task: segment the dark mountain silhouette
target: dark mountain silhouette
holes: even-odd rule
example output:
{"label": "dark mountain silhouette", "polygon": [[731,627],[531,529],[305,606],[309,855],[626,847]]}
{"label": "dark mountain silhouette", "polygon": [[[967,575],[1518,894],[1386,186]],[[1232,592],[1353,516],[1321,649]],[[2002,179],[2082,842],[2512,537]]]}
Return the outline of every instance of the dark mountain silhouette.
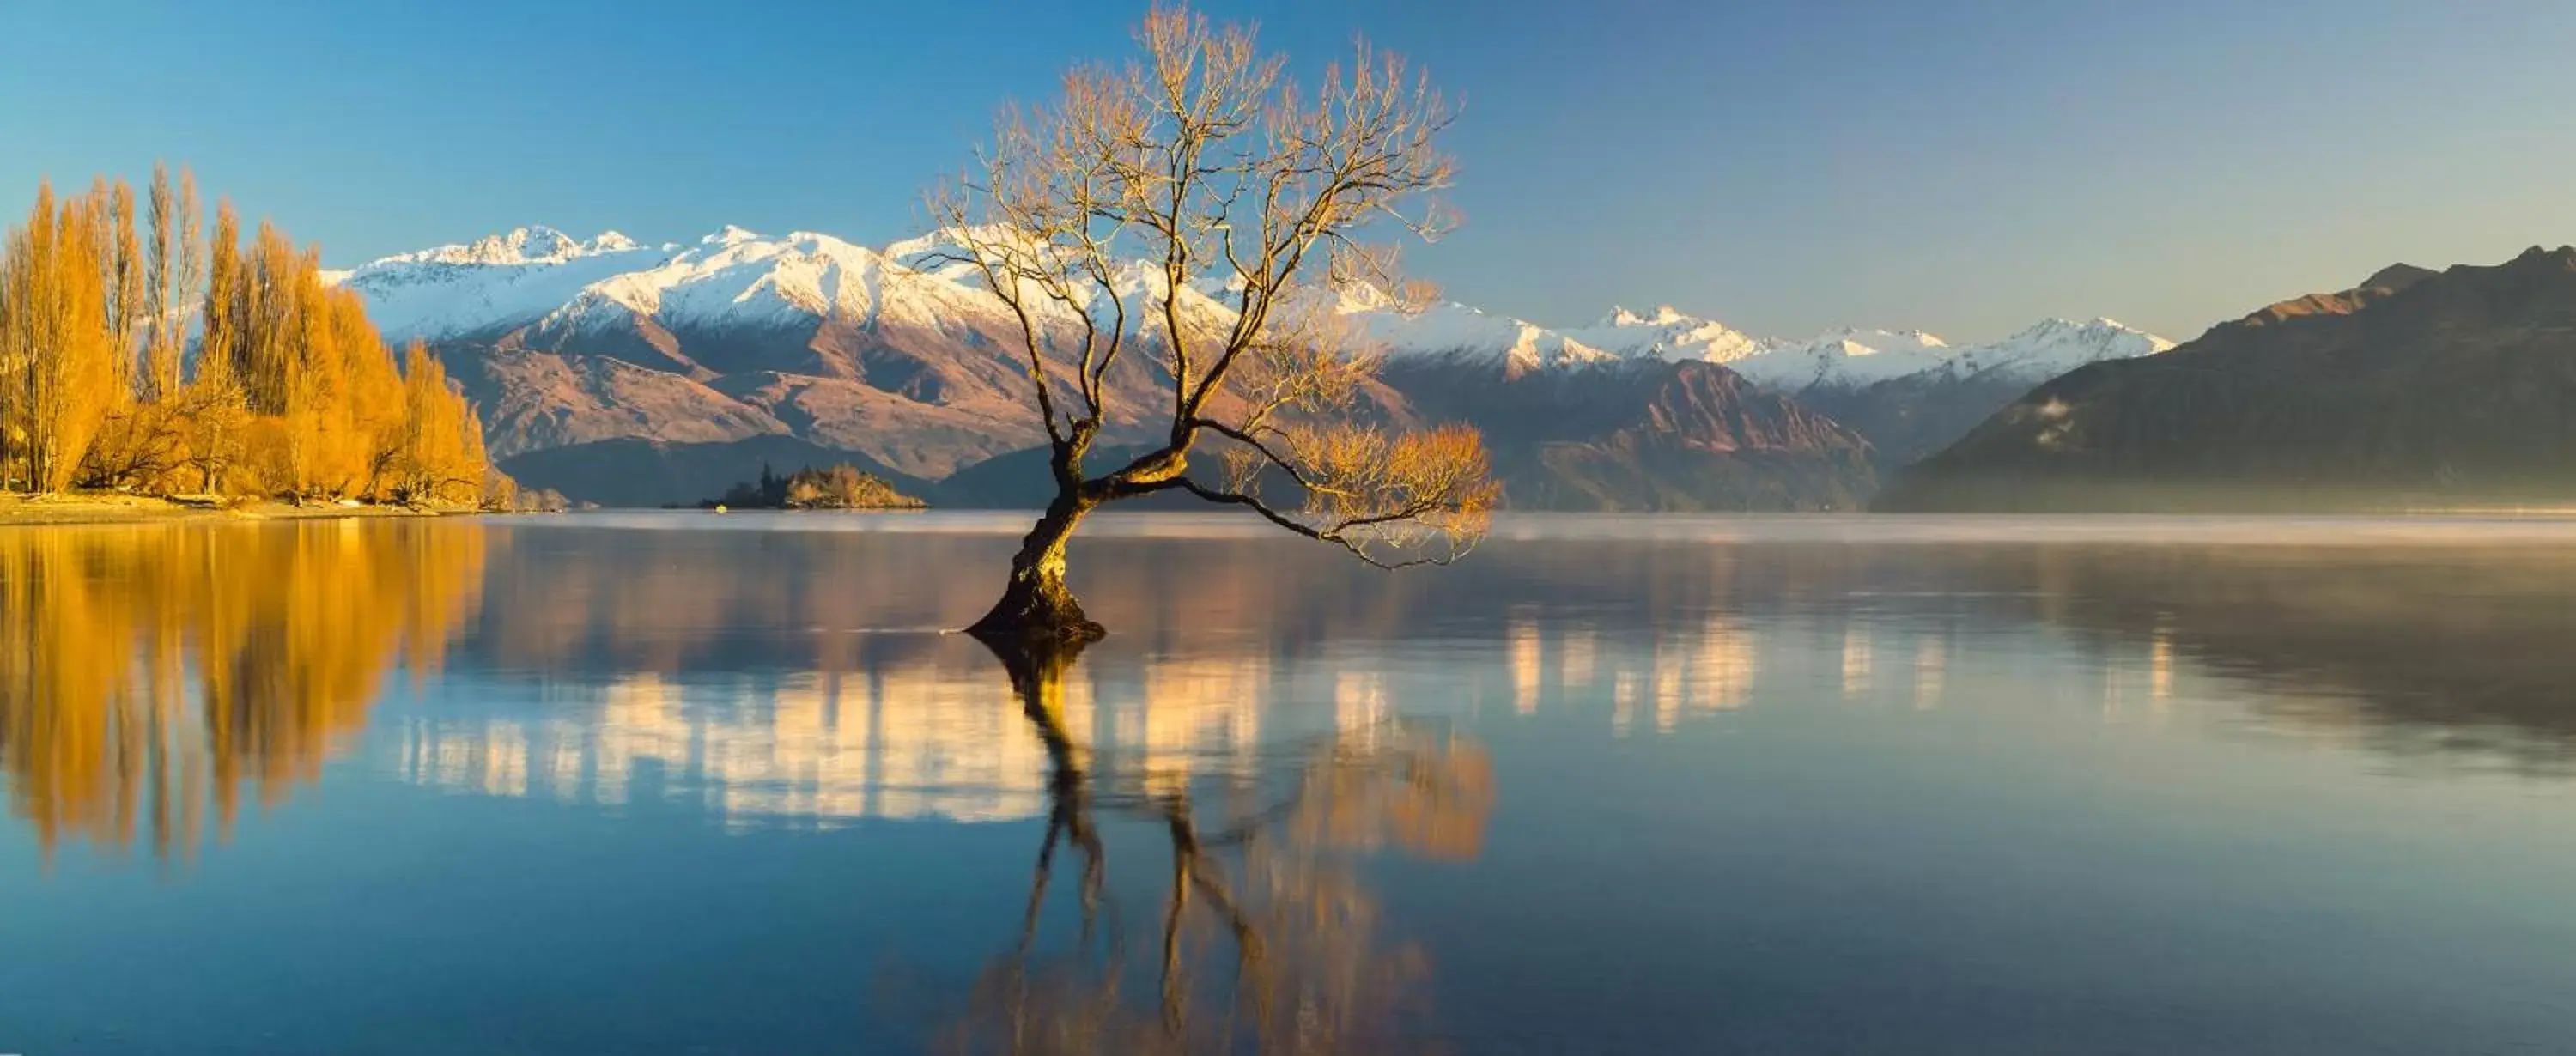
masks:
{"label": "dark mountain silhouette", "polygon": [[2576,498],[2576,248],[2533,248],[2505,264],[2431,271],[2402,264],[2383,270],[2353,289],[2278,302],[2161,355],[2089,365],[2042,385],[1893,482],[1875,505],[1886,510],[2340,509],[2564,502]]}

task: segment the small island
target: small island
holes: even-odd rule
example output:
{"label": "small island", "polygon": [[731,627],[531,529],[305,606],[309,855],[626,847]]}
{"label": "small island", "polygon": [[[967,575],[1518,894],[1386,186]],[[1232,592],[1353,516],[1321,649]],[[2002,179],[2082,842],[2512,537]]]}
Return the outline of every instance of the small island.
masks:
{"label": "small island", "polygon": [[765,464],[757,481],[736,483],[719,498],[699,502],[701,509],[872,510],[916,510],[928,507],[923,500],[900,493],[886,480],[843,463],[824,470],[808,466],[782,477]]}

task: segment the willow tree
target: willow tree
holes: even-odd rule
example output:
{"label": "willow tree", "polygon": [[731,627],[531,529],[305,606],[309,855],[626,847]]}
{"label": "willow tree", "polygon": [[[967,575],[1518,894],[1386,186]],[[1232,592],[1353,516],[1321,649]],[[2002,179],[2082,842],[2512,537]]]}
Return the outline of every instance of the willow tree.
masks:
{"label": "willow tree", "polygon": [[[1295,534],[1339,545],[1374,565],[1447,563],[1477,541],[1494,496],[1480,437],[1462,426],[1403,432],[1355,424],[1345,412],[1364,382],[1369,358],[1342,324],[1335,287],[1362,280],[1390,290],[1388,240],[1437,237],[1437,192],[1450,184],[1455,165],[1435,144],[1454,112],[1402,59],[1359,45],[1352,60],[1326,68],[1319,85],[1301,86],[1245,26],[1216,26],[1188,9],[1156,8],[1136,30],[1141,55],[1120,66],[1080,65],[1063,75],[1061,97],[1039,107],[1006,109],[972,167],[929,201],[951,257],[975,273],[1016,318],[1034,408],[1048,439],[1054,496],[1015,555],[1002,599],[971,630],[988,639],[1082,641],[1101,635],[1065,584],[1066,544],[1086,515],[1106,503],[1170,491],[1245,510]],[[1144,423],[1148,450],[1113,466],[1086,462],[1110,423]],[[1191,473],[1192,454],[1211,454],[1207,470]]]}

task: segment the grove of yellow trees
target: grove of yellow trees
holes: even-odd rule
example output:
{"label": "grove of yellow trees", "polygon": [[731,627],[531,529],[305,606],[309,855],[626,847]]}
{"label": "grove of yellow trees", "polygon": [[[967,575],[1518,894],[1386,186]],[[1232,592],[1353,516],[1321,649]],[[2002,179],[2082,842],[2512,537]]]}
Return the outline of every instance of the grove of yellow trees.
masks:
{"label": "grove of yellow trees", "polygon": [[247,244],[230,203],[217,204],[209,240],[192,176],[158,167],[142,203],[125,182],[95,181],[87,193],[60,199],[45,185],[23,225],[9,232],[0,259],[0,491],[54,492],[75,489],[473,506],[507,494],[507,481],[490,470],[473,406],[451,387],[438,360],[416,342],[397,360],[355,293],[324,282],[317,256],[263,220]]}

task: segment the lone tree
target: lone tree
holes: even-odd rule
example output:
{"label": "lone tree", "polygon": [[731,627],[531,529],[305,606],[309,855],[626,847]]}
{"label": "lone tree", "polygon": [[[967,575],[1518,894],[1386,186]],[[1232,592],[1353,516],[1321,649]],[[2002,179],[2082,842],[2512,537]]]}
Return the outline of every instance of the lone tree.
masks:
{"label": "lone tree", "polygon": [[[1407,432],[1360,425],[1344,414],[1367,379],[1370,358],[1342,322],[1338,294],[1366,283],[1376,298],[1422,296],[1392,275],[1393,251],[1363,238],[1436,238],[1442,225],[1433,194],[1451,183],[1454,164],[1433,142],[1453,118],[1451,107],[1399,58],[1359,44],[1350,63],[1326,68],[1319,87],[1303,87],[1285,73],[1283,57],[1261,54],[1250,27],[1216,25],[1184,8],[1155,8],[1135,32],[1142,55],[1122,66],[1078,65],[1063,76],[1061,98],[1043,107],[1006,109],[973,166],[929,200],[953,262],[968,265],[1017,318],[1036,410],[1049,440],[1055,495],[1017,552],[1000,602],[969,630],[988,640],[1083,642],[1102,635],[1064,584],[1066,544],[1086,514],[1107,503],[1172,490],[1252,512],[1291,532],[1342,546],[1379,567],[1454,561],[1481,536],[1495,494],[1480,436],[1459,425]],[[1111,421],[1144,423],[1151,449],[1109,469],[1085,463]],[[1148,406],[1112,407],[1139,365],[1150,380]],[[1188,474],[1192,452],[1212,454],[1215,473]]]}

